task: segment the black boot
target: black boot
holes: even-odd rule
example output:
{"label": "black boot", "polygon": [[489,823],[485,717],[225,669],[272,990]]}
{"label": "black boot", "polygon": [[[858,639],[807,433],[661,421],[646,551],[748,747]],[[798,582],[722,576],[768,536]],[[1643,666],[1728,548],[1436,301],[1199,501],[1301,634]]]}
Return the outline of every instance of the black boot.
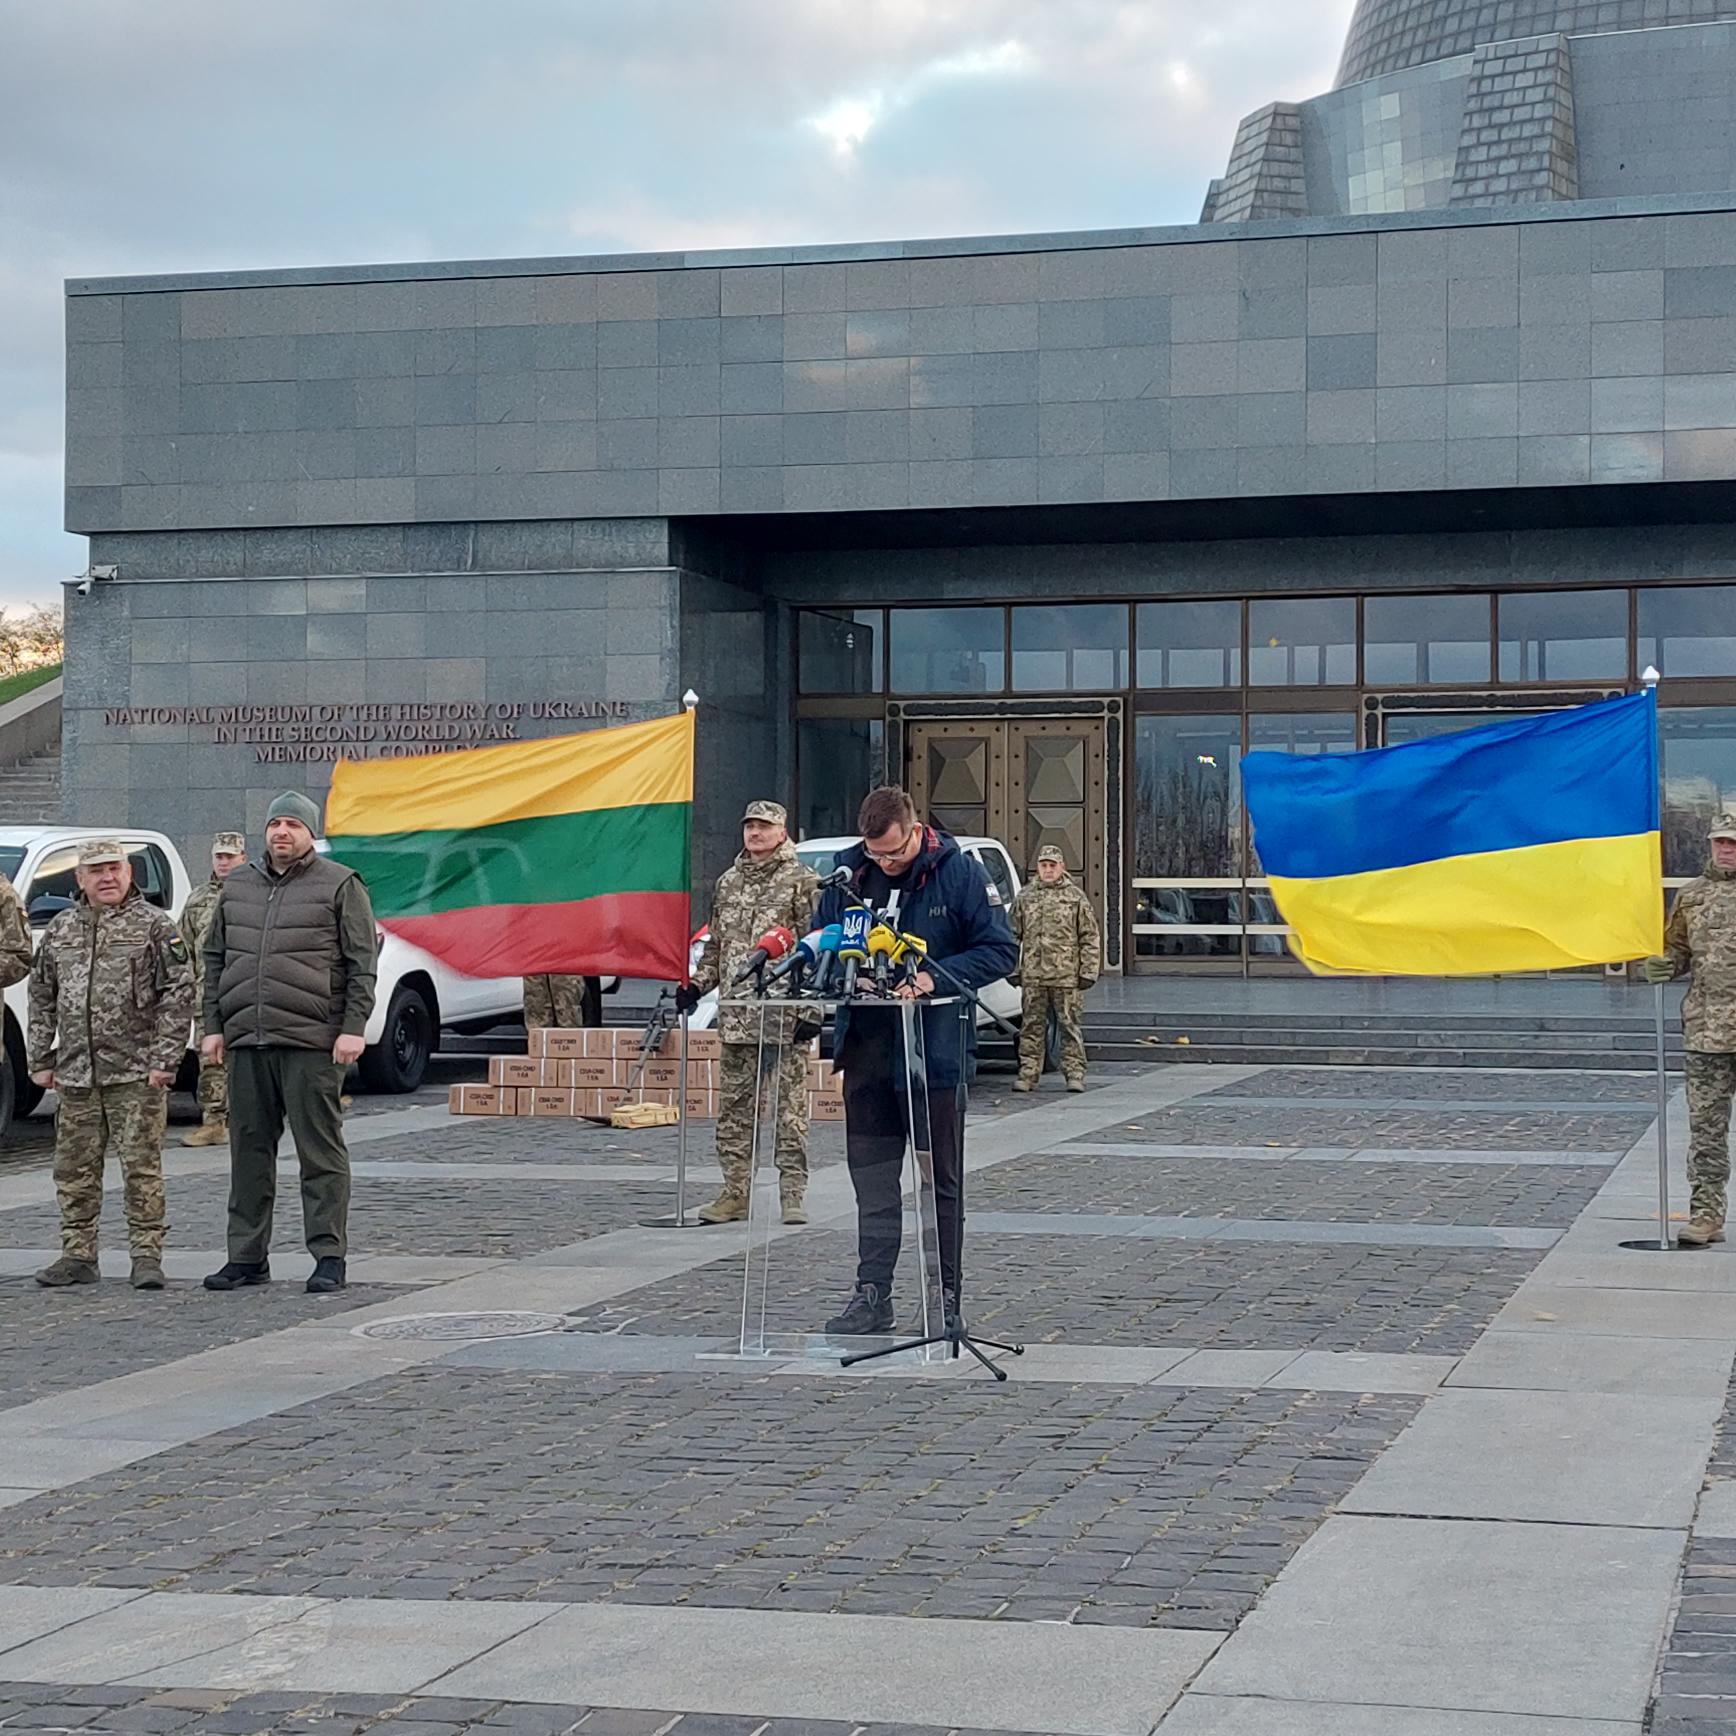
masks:
{"label": "black boot", "polygon": [[203,1281],[204,1288],[214,1291],[229,1291],[245,1287],[264,1284],[271,1280],[268,1261],[252,1263],[229,1261],[217,1272],[206,1276]]}
{"label": "black boot", "polygon": [[860,1283],[851,1299],[841,1312],[826,1322],[826,1333],[841,1336],[883,1334],[893,1330],[894,1312],[890,1294],[871,1283]]}
{"label": "black boot", "polygon": [[339,1257],[326,1256],[317,1258],[315,1269],[308,1279],[305,1288],[308,1293],[328,1293],[345,1289],[347,1281],[345,1260]]}

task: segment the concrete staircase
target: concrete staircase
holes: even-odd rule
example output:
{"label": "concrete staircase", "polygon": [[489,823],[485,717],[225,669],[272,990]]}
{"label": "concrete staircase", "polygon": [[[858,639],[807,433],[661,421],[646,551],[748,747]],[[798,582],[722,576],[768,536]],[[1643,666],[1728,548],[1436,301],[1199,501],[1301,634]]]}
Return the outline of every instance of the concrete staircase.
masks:
{"label": "concrete staircase", "polygon": [[[1107,1009],[1087,1011],[1084,1022],[1087,1047],[1094,1060],[1148,1063],[1308,1064],[1619,1070],[1648,1071],[1655,1066],[1655,1030],[1650,1018],[1609,1014],[1552,1013],[1543,1015],[1295,1012],[1187,1011],[1177,1014]],[[996,1032],[984,1031],[980,1047],[984,1063],[1011,1064],[1012,1046]],[[1671,1068],[1681,1068],[1680,1024],[1672,1017],[1666,1030],[1666,1052]]]}
{"label": "concrete staircase", "polygon": [[57,746],[52,750],[25,759],[12,766],[0,767],[0,826],[53,823],[60,818],[60,754]]}

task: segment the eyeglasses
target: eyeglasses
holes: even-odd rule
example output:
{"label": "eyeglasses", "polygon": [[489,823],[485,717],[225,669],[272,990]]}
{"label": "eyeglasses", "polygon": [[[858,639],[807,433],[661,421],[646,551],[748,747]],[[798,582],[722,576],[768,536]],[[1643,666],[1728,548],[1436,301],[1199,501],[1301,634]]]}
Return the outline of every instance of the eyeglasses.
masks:
{"label": "eyeglasses", "polygon": [[912,840],[917,834],[918,828],[914,823],[898,846],[889,851],[876,851],[864,842],[865,853],[872,860],[880,862],[894,861],[904,854]]}

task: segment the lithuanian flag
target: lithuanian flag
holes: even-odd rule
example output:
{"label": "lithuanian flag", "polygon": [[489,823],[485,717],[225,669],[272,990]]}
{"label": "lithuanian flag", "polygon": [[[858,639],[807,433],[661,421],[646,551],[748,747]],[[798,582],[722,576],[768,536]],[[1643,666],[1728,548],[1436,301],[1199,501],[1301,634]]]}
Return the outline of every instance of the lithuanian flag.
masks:
{"label": "lithuanian flag", "polygon": [[1662,951],[1660,800],[1655,695],[1648,693],[1364,753],[1312,756],[1257,751],[1243,759],[1244,791],[1261,863],[1298,955],[1317,973],[1471,975],[1577,967],[1635,959]]}
{"label": "lithuanian flag", "polygon": [[339,762],[325,812],[331,855],[363,876],[381,927],[408,940],[464,974],[483,977],[550,973],[604,975],[686,981],[690,926],[690,817],[693,781],[694,717],[687,712],[648,723],[417,758]]}

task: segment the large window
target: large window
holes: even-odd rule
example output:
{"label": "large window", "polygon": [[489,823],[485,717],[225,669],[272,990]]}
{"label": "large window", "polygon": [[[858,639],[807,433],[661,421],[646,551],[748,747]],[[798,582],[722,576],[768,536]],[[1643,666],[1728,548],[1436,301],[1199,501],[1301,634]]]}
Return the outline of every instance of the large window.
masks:
{"label": "large window", "polygon": [[[1241,871],[1240,717],[1227,715],[1147,716],[1137,718],[1135,740],[1134,879],[1171,881],[1239,879]],[[1134,887],[1135,951],[1142,957],[1232,957],[1240,955],[1240,889],[1184,884]],[[1203,926],[1232,927],[1228,933],[1182,933],[1182,929]]]}
{"label": "large window", "polygon": [[864,794],[885,779],[884,724],[877,718],[808,717],[797,721],[798,789],[796,836],[804,838],[854,834],[857,809]]}
{"label": "large window", "polygon": [[1137,608],[1138,685],[1147,689],[1240,687],[1242,680],[1242,604],[1238,601],[1209,600],[1146,603]]}
{"label": "large window", "polygon": [[1641,589],[1638,594],[1638,666],[1654,665],[1667,677],[1699,677],[1736,678],[1736,587],[1702,586]]}
{"label": "large window", "polygon": [[1124,605],[1097,605],[1016,607],[1012,612],[1012,685],[1015,692],[1097,691],[1123,689],[1128,685],[1128,611]]}
{"label": "large window", "polygon": [[997,693],[1005,690],[1005,616],[999,607],[897,609],[891,615],[891,686],[898,693],[939,694]]}
{"label": "large window", "polygon": [[884,611],[875,609],[803,612],[798,615],[798,667],[800,690],[807,694],[832,695],[870,694],[881,692],[883,684],[881,661],[884,643]]}
{"label": "large window", "polygon": [[1486,683],[1490,675],[1490,600],[1487,594],[1371,596],[1364,603],[1364,683],[1370,686],[1396,686]]}
{"label": "large window", "polygon": [[1504,682],[1624,680],[1628,664],[1628,593],[1624,590],[1511,593],[1498,599],[1499,678]]}
{"label": "large window", "polygon": [[1309,686],[1351,684],[1355,679],[1355,644],[1356,606],[1352,598],[1291,598],[1256,600],[1249,605],[1248,678],[1253,686]]}
{"label": "large window", "polygon": [[1708,856],[1707,832],[1717,813],[1736,807],[1736,707],[1663,707],[1659,710],[1662,766],[1662,820],[1664,872],[1669,878],[1700,874]]}

